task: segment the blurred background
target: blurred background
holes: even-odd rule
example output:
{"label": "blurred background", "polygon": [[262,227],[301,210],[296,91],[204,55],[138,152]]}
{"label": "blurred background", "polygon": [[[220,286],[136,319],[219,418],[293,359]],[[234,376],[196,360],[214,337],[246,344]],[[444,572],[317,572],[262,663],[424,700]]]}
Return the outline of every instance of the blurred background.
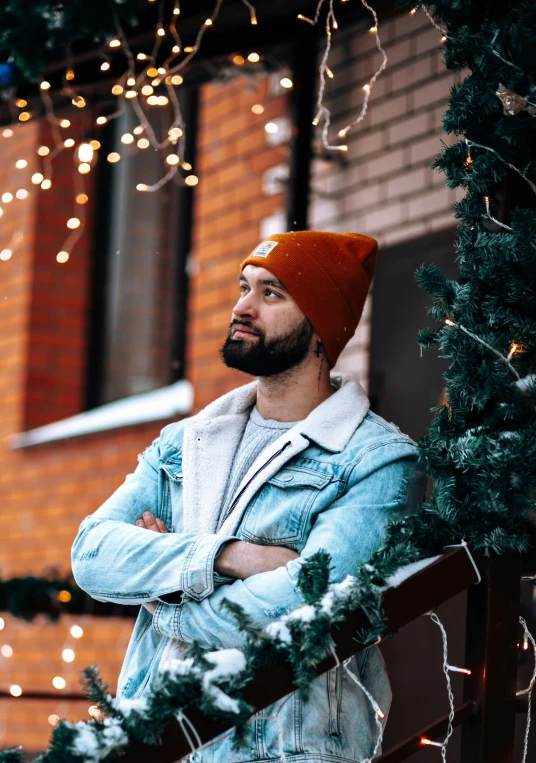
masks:
{"label": "blurred background", "polygon": [[[96,510],[136,467],[137,457],[167,423],[192,414],[249,378],[222,365],[218,356],[238,293],[238,264],[265,236],[293,228],[361,232],[378,238],[380,247],[375,276],[359,328],[338,362],[337,369],[357,372],[374,410],[418,441],[443,397],[443,373],[449,361],[432,352],[421,354],[416,338],[418,329],[431,324],[427,298],[412,276],[421,263],[437,262],[448,276],[456,277],[452,205],[459,197],[429,165],[447,138],[440,123],[451,85],[462,76],[445,71],[440,35],[424,14],[392,13],[382,25],[381,39],[390,63],[371,91],[367,117],[346,139],[348,152],[327,152],[311,125],[324,40],[302,26],[274,19],[272,39],[254,50],[245,34],[223,33],[219,52],[192,67],[178,92],[187,132],[185,175],[193,168],[190,184],[169,182],[155,193],[140,193],[135,186],[159,181],[163,159],[135,129],[139,121],[128,103],[119,117],[97,126],[97,116],[114,112],[115,100],[99,71],[85,86],[86,109],[67,104],[56,113],[70,123],[61,136],[77,145],[92,138],[100,160],[81,181],[74,149],[54,159],[54,192],[22,194],[41,167],[39,148],[50,143],[50,122],[45,118],[0,128],[0,250],[0,417],[1,577],[70,573],[70,548],[82,518]],[[113,692],[134,619],[95,616],[89,611],[51,623],[40,615],[31,622],[0,613],[0,746],[24,745],[30,756],[44,749],[57,718],[87,719],[88,701],[65,700],[66,693],[80,693],[79,670],[96,663]],[[385,746],[403,739],[448,709],[438,627],[424,617],[383,645],[395,693]],[[369,17],[354,10],[333,38],[326,98],[335,130],[352,120],[363,99],[363,89],[381,60]],[[439,608],[450,637],[450,663],[463,665],[464,596]],[[165,132],[172,120],[170,105],[147,110],[152,128]],[[79,219],[77,244],[63,258],[66,219]],[[520,643],[520,682],[528,684],[530,656]],[[47,701],[24,698],[29,690],[51,693]],[[525,614],[531,617],[532,585],[524,593]],[[419,760],[436,760],[438,750],[420,751]],[[457,734],[448,758],[458,760]],[[22,697],[9,695],[13,685],[22,687]]]}

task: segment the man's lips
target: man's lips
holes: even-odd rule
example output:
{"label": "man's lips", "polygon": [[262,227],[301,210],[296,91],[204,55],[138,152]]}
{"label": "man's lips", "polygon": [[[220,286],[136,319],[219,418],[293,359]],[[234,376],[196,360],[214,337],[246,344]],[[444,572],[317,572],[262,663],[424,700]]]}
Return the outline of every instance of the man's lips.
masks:
{"label": "man's lips", "polygon": [[246,327],[236,326],[233,331],[233,336],[235,336],[238,334],[244,334],[256,336],[257,334],[253,331],[250,329]]}

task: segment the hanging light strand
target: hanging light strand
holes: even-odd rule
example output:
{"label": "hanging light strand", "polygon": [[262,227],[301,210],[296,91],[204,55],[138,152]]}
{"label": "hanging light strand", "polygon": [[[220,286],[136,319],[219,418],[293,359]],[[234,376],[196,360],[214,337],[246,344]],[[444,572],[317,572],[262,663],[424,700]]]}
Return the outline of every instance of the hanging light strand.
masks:
{"label": "hanging light strand", "polygon": [[527,695],[528,704],[527,709],[527,717],[524,741],[524,747],[522,763],[526,763],[527,760],[529,735],[531,723],[532,701],[532,693],[536,680],[536,641],[528,629],[525,619],[523,617],[519,617],[519,621],[524,630],[524,639],[531,642],[532,644],[534,655],[534,667],[532,676],[529,685],[526,689],[517,692],[515,696]]}

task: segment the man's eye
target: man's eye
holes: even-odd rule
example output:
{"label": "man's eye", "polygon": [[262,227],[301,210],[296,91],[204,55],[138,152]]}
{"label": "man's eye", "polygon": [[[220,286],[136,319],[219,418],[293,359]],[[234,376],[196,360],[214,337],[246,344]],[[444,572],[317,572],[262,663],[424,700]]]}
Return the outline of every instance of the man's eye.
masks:
{"label": "man's eye", "polygon": [[277,297],[281,296],[276,292],[269,289],[267,289],[266,292],[267,295],[271,294]]}

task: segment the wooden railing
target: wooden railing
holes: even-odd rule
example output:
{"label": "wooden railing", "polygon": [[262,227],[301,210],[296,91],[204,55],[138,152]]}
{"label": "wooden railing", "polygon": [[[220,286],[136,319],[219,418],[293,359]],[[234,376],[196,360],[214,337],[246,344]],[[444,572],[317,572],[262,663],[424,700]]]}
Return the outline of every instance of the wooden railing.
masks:
{"label": "wooden railing", "polygon": [[[472,551],[471,555],[478,569],[481,582],[466,550],[460,546],[447,552],[437,561],[385,592],[383,602],[387,625],[385,637],[392,636],[400,629],[463,591],[468,590],[467,607],[465,665],[471,669],[471,675],[465,677],[463,703],[455,709],[453,726],[462,725],[462,763],[512,763],[516,712],[527,712],[526,701],[516,699],[516,690],[520,589],[522,575],[536,575],[536,547],[529,555],[510,554],[488,557]],[[166,725],[160,745],[152,748],[135,742],[129,744],[121,758],[122,763],[175,763],[193,752],[177,721],[173,719]],[[258,672],[254,681],[244,690],[244,699],[258,712],[296,690],[290,667],[281,662]],[[378,763],[398,763],[422,748],[422,736],[435,741],[446,734],[449,716],[443,716],[377,757]],[[361,609],[351,614],[344,623],[333,628],[332,635],[338,660],[342,661],[366,648],[356,641],[356,633],[368,625],[367,617]],[[232,727],[229,723],[216,722],[194,708],[186,713],[204,745]],[[336,665],[335,657],[329,656],[317,665],[316,672],[319,676]],[[50,695],[38,692],[26,692],[21,698],[48,699]],[[64,699],[88,701],[83,694],[61,694]],[[105,605],[97,608],[96,614],[111,614]]]}
{"label": "wooden railing", "polygon": [[[473,672],[465,678],[464,701],[455,711],[453,726],[462,725],[462,763],[511,763],[513,756],[515,716],[527,706],[516,700],[517,647],[520,589],[523,562],[526,574],[536,572],[536,555],[510,554],[486,558],[482,554],[471,552],[482,579],[479,585],[476,571],[465,548],[456,548],[444,554],[439,560],[385,592],[383,601],[387,624],[386,637],[395,634],[399,629],[468,588],[466,647],[466,664]],[[134,743],[129,745],[122,759],[123,763],[145,763],[150,759],[158,763],[176,763],[192,751],[177,721],[172,720],[165,728],[160,745],[156,748]],[[258,712],[294,691],[295,687],[289,665],[279,664],[258,672],[255,680],[245,690],[244,699]],[[421,738],[437,739],[447,732],[448,716],[436,720],[379,757],[377,763],[398,763],[422,747]],[[367,616],[360,610],[353,613],[344,624],[334,627],[332,635],[337,655],[341,661],[366,648],[356,642],[356,632],[367,625]],[[228,724],[216,723],[198,710],[187,711],[188,718],[195,727],[204,745],[232,727]],[[335,658],[330,656],[319,664],[316,671],[319,676],[336,665]]]}

